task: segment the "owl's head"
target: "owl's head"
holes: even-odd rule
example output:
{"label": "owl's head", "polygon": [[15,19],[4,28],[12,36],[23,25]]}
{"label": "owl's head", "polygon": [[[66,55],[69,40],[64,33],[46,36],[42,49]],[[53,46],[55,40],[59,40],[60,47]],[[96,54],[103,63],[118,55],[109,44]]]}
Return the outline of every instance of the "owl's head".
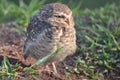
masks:
{"label": "owl's head", "polygon": [[43,6],[40,10],[37,15],[38,15],[40,20],[43,21],[44,21],[52,25],[57,26],[69,27],[70,25],[70,27],[74,26],[74,20],[73,22],[72,12],[66,5],[59,3],[50,3],[52,4],[47,4]]}

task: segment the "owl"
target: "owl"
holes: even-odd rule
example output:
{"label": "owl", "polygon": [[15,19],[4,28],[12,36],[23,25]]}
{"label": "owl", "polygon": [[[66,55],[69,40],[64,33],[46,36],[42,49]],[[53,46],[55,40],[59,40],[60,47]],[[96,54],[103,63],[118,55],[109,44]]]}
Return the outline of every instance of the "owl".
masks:
{"label": "owl", "polygon": [[59,52],[58,53],[53,55],[47,62],[52,62],[56,61],[59,62],[65,59],[68,55],[72,55],[76,50],[76,32],[74,26],[74,21],[72,16],[72,12],[65,4],[59,3],[50,3],[45,5],[39,10],[37,14],[32,17],[31,18],[27,28],[27,32],[26,36],[27,36],[24,47],[24,53],[25,53],[24,57],[27,58],[29,56],[31,56],[35,58],[36,60],[41,59],[46,56],[53,53],[59,48],[61,48]]}

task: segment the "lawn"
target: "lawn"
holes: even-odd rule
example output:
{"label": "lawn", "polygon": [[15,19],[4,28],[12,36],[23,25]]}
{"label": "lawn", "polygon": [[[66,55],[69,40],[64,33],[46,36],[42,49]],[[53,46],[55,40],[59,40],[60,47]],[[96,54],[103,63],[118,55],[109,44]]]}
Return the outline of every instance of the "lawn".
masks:
{"label": "lawn", "polygon": [[[81,9],[81,6],[82,2],[76,4],[73,0],[66,4],[70,7],[73,12],[73,14],[75,22],[76,33],[77,39],[77,50],[75,54],[71,56],[69,56],[57,66],[58,74],[56,75],[47,71],[43,70],[44,66],[45,65],[38,65],[40,64],[51,55],[49,55],[42,59],[37,61],[38,62],[34,63],[34,59],[31,57],[27,60],[25,61],[23,57],[23,44],[24,46],[26,28],[30,19],[30,17],[34,15],[40,8],[43,5],[49,2],[50,1],[44,0],[41,1],[37,0],[32,0],[28,3],[23,2],[23,0],[19,0],[19,2],[17,3],[11,2],[8,0],[1,0],[0,3],[0,56],[0,80],[120,80],[120,5],[116,5],[115,3],[109,4],[107,4],[98,8],[92,9],[87,8]],[[64,0],[59,0],[57,1],[61,2]],[[33,63],[32,66],[28,64]]]}

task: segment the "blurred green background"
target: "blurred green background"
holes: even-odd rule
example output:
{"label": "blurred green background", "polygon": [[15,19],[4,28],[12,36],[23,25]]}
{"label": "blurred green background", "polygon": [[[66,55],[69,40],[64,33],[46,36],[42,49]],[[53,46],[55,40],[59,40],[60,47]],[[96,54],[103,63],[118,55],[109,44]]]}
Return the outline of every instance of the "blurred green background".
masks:
{"label": "blurred green background", "polygon": [[[74,3],[72,4],[76,4],[76,6],[79,4],[81,4],[80,8],[82,9],[86,8],[93,9],[98,8],[102,6],[106,6],[104,5],[114,3],[118,5],[119,5],[120,1],[118,0],[91,0],[93,1],[89,0],[46,0],[45,3],[57,2],[61,2],[65,4],[70,4],[69,6],[73,6],[71,4]],[[17,4],[19,4],[19,1],[17,0],[8,0],[14,2]],[[24,0],[25,3],[28,4],[32,1],[30,0]],[[38,0],[41,1],[43,0]]]}
{"label": "blurred green background", "polygon": [[60,2],[68,5],[72,10],[74,14],[77,14],[79,15],[84,12],[82,11],[85,9],[97,9],[101,7],[105,7],[103,6],[111,4],[119,5],[120,1],[118,0],[91,0],[93,1],[87,0],[0,0],[0,23],[3,22],[15,21],[16,22],[23,25],[27,25],[27,24],[29,20],[30,16],[34,15],[42,5],[53,2]]}

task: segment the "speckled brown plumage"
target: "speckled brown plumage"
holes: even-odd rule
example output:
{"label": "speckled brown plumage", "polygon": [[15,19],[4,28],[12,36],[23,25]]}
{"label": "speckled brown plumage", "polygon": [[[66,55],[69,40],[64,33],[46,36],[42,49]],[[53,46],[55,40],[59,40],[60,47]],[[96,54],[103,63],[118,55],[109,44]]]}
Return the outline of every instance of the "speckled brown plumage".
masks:
{"label": "speckled brown plumage", "polygon": [[56,48],[61,48],[61,49],[58,54],[54,55],[50,60],[47,61],[61,61],[66,58],[66,56],[70,55],[74,53],[75,53],[76,49],[76,38],[75,34],[74,23],[71,10],[65,5],[60,3],[50,3],[52,4],[47,4],[42,7],[36,15],[32,17],[28,26],[27,31],[27,38],[25,42],[24,53],[25,53],[25,57],[32,56],[36,59],[40,59],[56,51],[58,49]]}

